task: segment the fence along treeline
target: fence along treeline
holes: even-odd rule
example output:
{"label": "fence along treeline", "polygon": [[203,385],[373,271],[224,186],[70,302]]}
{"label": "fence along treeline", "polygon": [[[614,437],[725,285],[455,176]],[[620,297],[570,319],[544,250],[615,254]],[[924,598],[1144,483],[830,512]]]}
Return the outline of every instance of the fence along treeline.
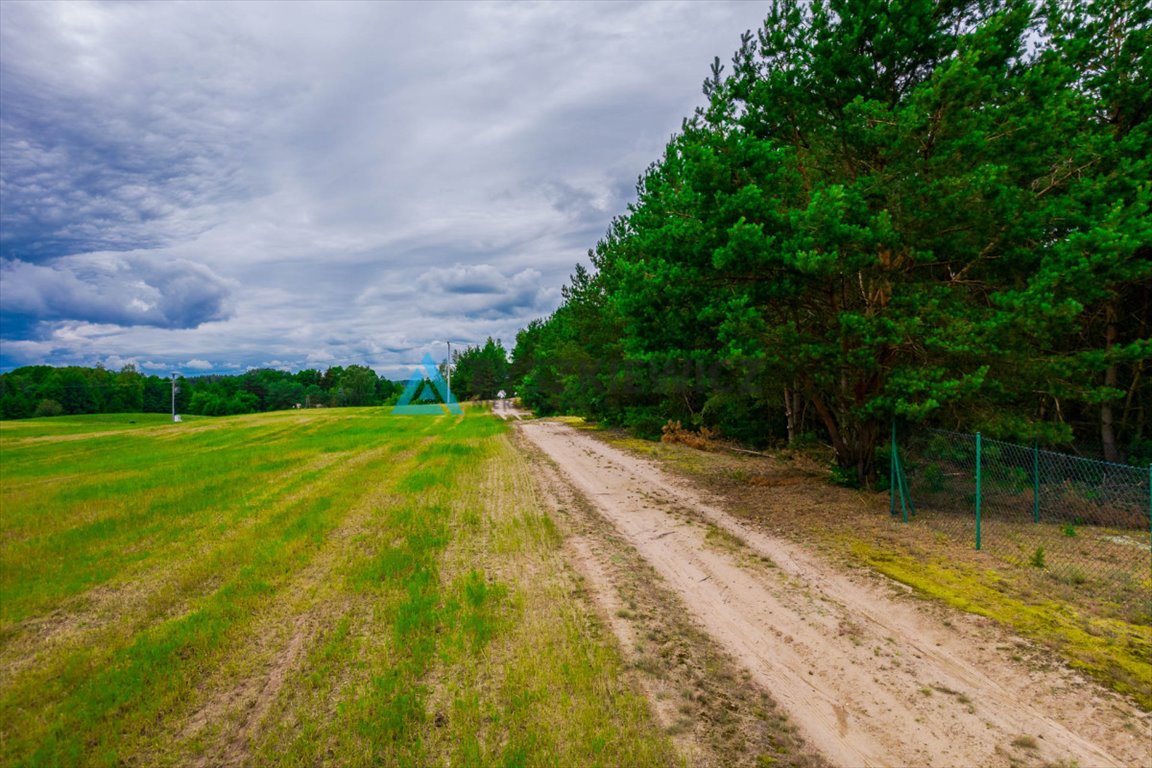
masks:
{"label": "fence along treeline", "polygon": [[1152,225],[1149,218],[1152,43],[1149,6],[1137,0],[1056,3],[816,0],[774,3],[762,30],[746,34],[729,70],[717,60],[703,86],[707,100],[638,182],[638,197],[589,254],[593,270],[578,266],[555,313],[518,334],[513,370],[523,399],[541,412],[572,411],[656,433],[666,418],[718,426],[731,437],[761,441],[814,429],[833,445],[839,467],[865,484],[876,476],[876,451],[893,419],[924,421],[1051,445],[1077,440],[1097,445],[1108,460],[1148,459]]}
{"label": "fence along treeline", "polygon": [[[382,404],[394,400],[402,389],[402,385],[379,377],[366,366],[331,367],[324,371],[310,369],[293,373],[271,369],[258,369],[232,376],[212,375],[177,379],[178,389],[176,407],[179,412],[206,415],[229,415],[285,409],[301,406],[358,406]],[[67,414],[131,412],[169,412],[172,406],[170,378],[140,374],[132,365],[115,372],[103,368],[31,366],[0,374],[0,417],[9,419]]]}

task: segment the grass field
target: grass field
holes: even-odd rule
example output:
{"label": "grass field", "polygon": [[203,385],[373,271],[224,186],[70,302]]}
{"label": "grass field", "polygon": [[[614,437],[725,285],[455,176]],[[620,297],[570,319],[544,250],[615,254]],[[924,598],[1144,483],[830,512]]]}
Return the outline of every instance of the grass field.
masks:
{"label": "grass field", "polygon": [[167,417],[138,415],[71,417],[0,423],[0,756],[5,765],[417,765],[669,765],[677,762],[671,743],[653,722],[644,699],[628,685],[613,644],[559,553],[560,537],[537,497],[528,464],[511,445],[503,422],[479,411],[460,417],[393,417],[379,409],[332,409],[169,423]]}

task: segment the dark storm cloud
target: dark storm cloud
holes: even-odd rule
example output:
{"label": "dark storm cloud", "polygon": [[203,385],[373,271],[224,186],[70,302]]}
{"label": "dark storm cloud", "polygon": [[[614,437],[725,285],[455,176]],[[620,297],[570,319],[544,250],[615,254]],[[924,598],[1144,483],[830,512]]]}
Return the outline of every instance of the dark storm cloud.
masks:
{"label": "dark storm cloud", "polygon": [[764,8],[745,2],[527,3],[203,2],[199,3],[3,2],[0,27],[0,257],[5,259],[0,298],[1,368],[24,363],[116,363],[226,370],[274,363],[288,366],[362,363],[393,369],[444,343],[479,343],[489,335],[512,341],[518,328],[556,308],[563,282],[634,195],[634,182],[700,101],[700,84],[714,55],[727,59],[745,29],[758,25]]}
{"label": "dark storm cloud", "polygon": [[[180,54],[161,45],[141,46],[130,6],[115,11],[125,47],[99,54],[99,65],[86,50],[94,44],[82,36],[61,34],[59,13],[19,3],[6,3],[2,41],[5,52],[0,123],[0,187],[3,191],[3,226],[0,248],[5,256],[37,261],[69,253],[156,247],[175,237],[188,237],[212,225],[210,220],[195,221],[198,208],[244,195],[245,136],[230,119],[229,102],[236,98],[235,89],[203,74],[219,73],[220,63],[201,69],[201,77],[178,83],[154,76]],[[39,38],[50,40],[54,45],[35,47]]]}
{"label": "dark storm cloud", "polygon": [[443,316],[493,318],[515,315],[525,310],[542,311],[554,294],[541,284],[542,274],[537,270],[529,268],[508,276],[489,265],[458,265],[448,268],[435,268],[423,273],[417,281],[421,289],[422,307],[428,312]]}
{"label": "dark storm cloud", "polygon": [[147,142],[148,126],[140,126],[140,136],[118,134],[101,121],[99,105],[72,104],[67,112],[51,115],[35,111],[41,100],[7,93],[0,154],[0,186],[4,193],[4,228],[0,243],[6,255],[34,260],[80,251],[158,247],[173,235],[191,233],[167,230],[173,216],[208,201],[209,196],[221,197],[236,191],[220,184],[223,157],[208,158],[179,139],[180,133],[165,132],[163,147]]}

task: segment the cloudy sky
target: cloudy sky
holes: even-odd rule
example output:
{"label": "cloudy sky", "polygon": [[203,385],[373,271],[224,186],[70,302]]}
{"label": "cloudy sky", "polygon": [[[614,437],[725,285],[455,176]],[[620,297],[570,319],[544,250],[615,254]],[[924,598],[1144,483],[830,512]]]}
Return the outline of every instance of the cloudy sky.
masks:
{"label": "cloudy sky", "polygon": [[399,378],[428,351],[441,359],[446,339],[461,345],[499,336],[511,349],[517,329],[554,309],[566,277],[634,196],[635,181],[697,105],[714,55],[728,62],[743,30],[759,26],[767,9],[759,2],[614,3],[328,2],[79,3],[3,0],[0,4],[0,370],[31,364],[136,365],[146,372],[230,372],[255,367],[305,368],[362,363]]}

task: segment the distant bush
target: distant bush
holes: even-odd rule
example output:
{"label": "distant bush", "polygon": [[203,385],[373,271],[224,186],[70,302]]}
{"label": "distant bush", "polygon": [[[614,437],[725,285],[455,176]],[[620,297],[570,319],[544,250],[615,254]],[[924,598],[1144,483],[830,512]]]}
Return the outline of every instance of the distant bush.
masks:
{"label": "distant bush", "polygon": [[655,440],[660,438],[665,420],[651,408],[640,407],[626,408],[622,421],[624,426],[642,439]]}
{"label": "distant bush", "polygon": [[64,414],[64,408],[60,403],[53,399],[46,399],[40,401],[34,413],[34,417],[45,417],[58,416]]}

